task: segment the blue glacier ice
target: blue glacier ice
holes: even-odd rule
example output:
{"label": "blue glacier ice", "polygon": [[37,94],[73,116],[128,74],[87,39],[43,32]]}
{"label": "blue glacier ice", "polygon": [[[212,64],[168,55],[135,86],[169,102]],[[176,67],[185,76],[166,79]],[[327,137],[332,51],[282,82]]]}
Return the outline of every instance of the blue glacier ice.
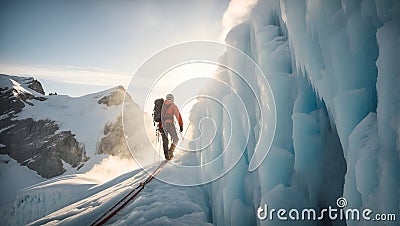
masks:
{"label": "blue glacier ice", "polygon": [[[191,147],[200,147],[210,140],[206,132],[208,127],[202,120],[206,118],[214,120],[216,131],[214,142],[198,155],[198,162],[211,161],[222,154],[219,166],[223,169],[228,169],[232,153],[238,153],[243,145],[244,154],[233,169],[223,177],[205,186],[213,223],[217,225],[265,225],[293,225],[292,221],[259,221],[256,217],[257,208],[267,203],[275,208],[314,208],[318,210],[330,206],[336,207],[336,199],[344,196],[348,202],[346,208],[369,208],[376,213],[400,213],[400,38],[400,0],[341,0],[327,1],[305,0],[259,0],[254,7],[248,20],[232,29],[226,37],[226,43],[241,50],[252,58],[262,70],[272,90],[276,107],[276,130],[272,146],[265,160],[255,171],[248,170],[252,157],[260,158],[254,151],[261,134],[270,128],[261,127],[261,120],[273,120],[260,117],[267,100],[261,98],[262,107],[258,106],[244,83],[227,68],[219,68],[216,77],[230,86],[232,90],[210,86],[204,89],[203,94],[216,97],[222,102],[221,106],[207,99],[199,99],[192,112],[190,119],[195,131],[194,135],[201,138],[192,142]],[[332,221],[326,218],[321,221],[294,222],[299,225],[398,225],[399,221],[372,222],[345,220]],[[262,96],[266,89],[257,80],[254,69],[243,67],[244,77],[256,85],[253,93]],[[235,95],[245,102],[247,112],[237,111],[226,113],[222,107],[235,105]],[[241,61],[228,51],[220,60],[221,65],[240,65]],[[205,168],[199,172],[203,178],[210,178],[215,169]]]}

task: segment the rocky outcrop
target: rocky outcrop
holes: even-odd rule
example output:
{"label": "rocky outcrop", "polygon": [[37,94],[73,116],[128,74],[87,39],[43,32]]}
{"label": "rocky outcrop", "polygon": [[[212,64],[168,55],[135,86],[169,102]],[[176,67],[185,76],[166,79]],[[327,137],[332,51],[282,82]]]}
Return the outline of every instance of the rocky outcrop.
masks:
{"label": "rocky outcrop", "polygon": [[11,126],[10,126],[0,133],[0,142],[6,146],[0,148],[0,154],[6,154],[18,161],[21,165],[25,165],[29,168],[35,171],[44,178],[51,178],[60,175],[65,172],[62,161],[69,163],[72,167],[76,167],[81,163],[87,160],[84,146],[78,142],[70,131],[66,131],[56,132],[59,128],[55,121],[45,120],[34,121],[33,119],[25,119],[23,120],[13,121]]}
{"label": "rocky outcrop", "polygon": [[[29,101],[34,99],[36,100],[43,101],[47,99],[42,96],[36,96],[29,92],[24,92],[20,90],[16,90],[13,86],[6,84],[8,83],[12,84],[12,81],[18,80],[18,82],[21,82],[32,90],[37,92],[40,94],[44,95],[45,93],[41,84],[36,80],[31,77],[29,78],[25,78],[0,74],[0,82],[5,85],[0,86],[0,115],[6,115],[12,113],[19,113],[26,104],[31,105],[33,104]],[[0,129],[2,126],[0,122]]]}
{"label": "rocky outcrop", "polygon": [[[132,158],[127,144],[125,138],[122,122],[122,115],[120,115],[115,122],[107,123],[104,128],[104,136],[99,142],[97,149],[97,154],[107,154],[117,156],[124,158]],[[99,99],[98,104],[103,104],[107,106],[119,106],[123,104],[126,92],[123,86],[118,86],[108,95],[103,97]],[[131,96],[127,95],[128,101],[133,102],[130,97]]]}
{"label": "rocky outcrop", "polygon": [[116,122],[107,124],[104,129],[104,136],[100,141],[97,151],[100,154],[107,154],[119,156],[123,158],[130,158],[132,157],[128,148],[124,135],[122,121],[122,116],[119,116]]}
{"label": "rocky outcrop", "polygon": [[34,79],[32,79],[29,83],[28,87],[33,90],[34,90],[39,93],[43,95],[45,95],[45,93],[43,88],[41,84],[38,80]]}
{"label": "rocky outcrop", "polygon": [[126,92],[123,86],[119,86],[115,88],[115,91],[114,91],[108,95],[101,98],[98,102],[98,104],[104,104],[108,106],[118,106],[122,104],[124,100],[125,94]]}

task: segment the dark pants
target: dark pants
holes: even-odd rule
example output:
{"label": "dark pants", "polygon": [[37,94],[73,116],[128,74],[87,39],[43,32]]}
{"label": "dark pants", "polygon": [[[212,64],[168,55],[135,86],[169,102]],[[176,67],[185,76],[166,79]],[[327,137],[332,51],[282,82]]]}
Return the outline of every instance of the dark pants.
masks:
{"label": "dark pants", "polygon": [[167,123],[165,124],[164,124],[162,129],[160,129],[161,135],[162,137],[164,154],[167,156],[169,148],[169,142],[168,135],[170,135],[172,139],[172,143],[176,146],[179,140],[175,127],[175,125],[171,123]]}

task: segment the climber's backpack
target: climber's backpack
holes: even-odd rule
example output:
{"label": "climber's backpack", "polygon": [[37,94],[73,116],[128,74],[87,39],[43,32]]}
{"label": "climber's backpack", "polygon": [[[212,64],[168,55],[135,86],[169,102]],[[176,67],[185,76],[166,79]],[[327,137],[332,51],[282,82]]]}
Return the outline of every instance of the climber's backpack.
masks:
{"label": "climber's backpack", "polygon": [[157,98],[154,102],[153,117],[153,121],[156,122],[161,122],[161,114],[162,108],[164,101],[164,99],[162,98],[158,99]]}

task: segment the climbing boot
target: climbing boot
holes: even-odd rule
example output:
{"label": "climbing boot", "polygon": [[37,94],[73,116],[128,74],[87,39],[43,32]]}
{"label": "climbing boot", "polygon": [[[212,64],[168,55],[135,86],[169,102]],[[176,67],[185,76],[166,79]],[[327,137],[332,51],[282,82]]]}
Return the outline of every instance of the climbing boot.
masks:
{"label": "climbing boot", "polygon": [[168,150],[164,151],[164,153],[165,159],[169,160],[170,159],[169,156]]}
{"label": "climbing boot", "polygon": [[168,151],[168,155],[169,159],[173,158],[174,157],[173,153],[176,147],[176,145],[175,144],[171,144],[171,146],[169,150]]}

